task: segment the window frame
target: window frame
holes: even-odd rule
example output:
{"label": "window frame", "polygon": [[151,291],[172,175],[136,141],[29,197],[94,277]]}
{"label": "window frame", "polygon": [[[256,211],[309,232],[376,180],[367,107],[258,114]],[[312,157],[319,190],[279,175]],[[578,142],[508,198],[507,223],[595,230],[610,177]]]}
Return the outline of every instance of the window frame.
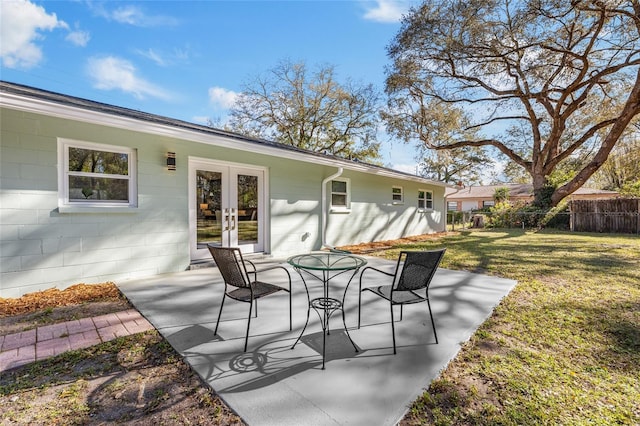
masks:
{"label": "window frame", "polygon": [[[336,178],[329,181],[330,189],[330,212],[349,212],[351,204],[351,197],[350,178]],[[344,182],[346,185],[346,192],[333,191],[333,181],[338,182]],[[345,195],[345,205],[333,205],[333,198],[334,194],[337,195]]]}
{"label": "window frame", "polygon": [[[395,205],[400,205],[404,204],[404,190],[403,186],[397,185],[393,185],[392,188],[392,204]],[[396,195],[399,195],[399,200],[395,199]],[[399,193],[395,192],[395,190],[398,190],[399,188]]]}
{"label": "window frame", "polygon": [[[89,142],[62,138],[58,138],[58,204],[60,209],[70,211],[97,210],[104,208],[108,210],[112,210],[117,208],[127,210],[138,207],[137,192],[137,150],[134,148],[116,145],[112,145]],[[111,201],[97,201],[70,200],[69,195],[69,180],[70,176],[90,176],[83,172],[69,172],[69,152],[70,148],[75,148],[114,153],[127,154],[127,175],[116,175],[120,179],[124,179],[128,180],[128,201],[123,202]],[[107,174],[98,173],[92,175],[98,177]]]}
{"label": "window frame", "polygon": [[[433,191],[424,189],[418,189],[418,209],[421,211],[434,211],[434,198]],[[421,193],[424,195],[421,197]],[[427,196],[428,193],[431,196]],[[421,203],[423,204],[421,207]]]}

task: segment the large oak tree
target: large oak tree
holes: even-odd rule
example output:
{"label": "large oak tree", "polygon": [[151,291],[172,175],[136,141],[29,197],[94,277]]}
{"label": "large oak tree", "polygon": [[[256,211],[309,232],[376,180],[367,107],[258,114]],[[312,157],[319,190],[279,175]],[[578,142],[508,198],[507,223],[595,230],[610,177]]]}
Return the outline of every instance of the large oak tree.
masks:
{"label": "large oak tree", "polygon": [[[390,132],[406,140],[416,140],[433,150],[446,150],[467,147],[493,147],[527,172],[531,177],[537,204],[545,206],[554,206],[585,183],[602,165],[629,124],[640,111],[640,0],[426,0],[421,6],[414,8],[404,17],[401,29],[389,47],[391,62],[387,79],[388,108],[384,115]],[[551,186],[550,176],[568,162],[581,166],[564,181]]]}
{"label": "large oak tree", "polygon": [[278,65],[261,75],[254,77],[246,84],[231,110],[228,128],[251,136],[265,138],[315,152],[321,152],[344,158],[370,161],[378,159],[379,144],[375,139],[379,123],[379,94],[371,84],[361,84],[348,80],[344,84],[337,81],[334,67],[328,65],[320,66],[314,70],[309,70],[305,63],[283,60]]}
{"label": "large oak tree", "polygon": [[483,179],[490,175],[487,171],[495,168],[494,160],[490,158],[485,151],[478,147],[461,147],[461,148],[443,151],[435,151],[427,150],[423,154],[423,159],[419,166],[421,175],[427,178],[452,184],[478,185],[482,184]]}

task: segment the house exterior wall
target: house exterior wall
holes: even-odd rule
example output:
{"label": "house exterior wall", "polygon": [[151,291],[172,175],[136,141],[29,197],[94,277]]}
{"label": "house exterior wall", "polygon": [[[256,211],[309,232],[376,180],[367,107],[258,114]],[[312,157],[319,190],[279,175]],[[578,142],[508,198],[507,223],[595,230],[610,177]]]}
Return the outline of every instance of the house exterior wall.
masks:
{"label": "house exterior wall", "polygon": [[[339,213],[333,212],[328,215],[327,226],[327,244],[336,246],[383,240],[394,239],[409,235],[415,235],[444,230],[445,219],[444,187],[429,187],[423,184],[384,177],[345,172],[342,177],[351,179],[351,209],[349,213]],[[418,206],[418,190],[429,190],[434,192],[434,205],[432,210],[419,211]],[[395,185],[403,188],[404,202],[400,204],[394,204],[392,200],[392,189]]]}
{"label": "house exterior wall", "polygon": [[[95,283],[182,270],[189,264],[186,176],[186,163],[181,161],[175,174],[162,166],[165,155],[176,143],[167,138],[6,109],[2,109],[1,120],[0,196],[1,262],[1,297],[15,297],[21,294],[57,286],[63,287],[80,282]],[[127,212],[61,213],[58,208],[57,137],[136,148],[138,152],[138,207]]]}
{"label": "house exterior wall", "polygon": [[[337,171],[335,167],[214,145],[216,138],[227,139],[223,136],[211,136],[212,145],[184,138],[161,135],[120,128],[2,107],[0,118],[0,297],[12,297],[53,287],[63,288],[79,282],[92,283],[121,280],[185,270],[191,262],[189,249],[188,164],[190,156],[267,167],[268,173],[268,215],[266,252],[278,257],[319,249],[322,245],[321,181]],[[327,243],[335,245],[351,244],[440,231],[444,229],[444,187],[346,170],[343,176],[351,179],[351,212],[347,214],[330,214],[327,221]],[[98,209],[88,212],[60,210],[58,204],[58,138],[135,148],[137,152],[138,208],[116,210]],[[417,189],[431,190],[434,194],[434,210],[429,212],[417,212]],[[405,206],[392,205],[391,200],[391,185],[403,185],[405,192]],[[176,171],[167,170],[165,158],[168,151],[176,153]]]}

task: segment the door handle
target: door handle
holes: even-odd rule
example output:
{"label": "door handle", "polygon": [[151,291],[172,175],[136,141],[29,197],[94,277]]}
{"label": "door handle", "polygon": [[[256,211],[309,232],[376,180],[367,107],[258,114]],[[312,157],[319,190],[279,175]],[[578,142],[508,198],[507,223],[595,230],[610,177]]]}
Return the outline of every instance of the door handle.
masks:
{"label": "door handle", "polygon": [[224,210],[224,231],[228,231],[229,229],[229,210],[230,209],[226,208]]}
{"label": "door handle", "polygon": [[231,210],[231,217],[232,223],[231,230],[235,230],[236,228],[236,219],[237,215],[235,214],[235,210],[233,207]]}

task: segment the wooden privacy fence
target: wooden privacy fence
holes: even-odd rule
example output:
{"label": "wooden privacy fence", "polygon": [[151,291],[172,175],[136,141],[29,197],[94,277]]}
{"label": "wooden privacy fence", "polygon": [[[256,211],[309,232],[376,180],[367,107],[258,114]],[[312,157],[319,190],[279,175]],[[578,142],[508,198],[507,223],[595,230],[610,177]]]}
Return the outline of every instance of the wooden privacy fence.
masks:
{"label": "wooden privacy fence", "polygon": [[574,200],[569,203],[570,215],[570,227],[571,231],[588,232],[625,233],[640,234],[640,199],[621,199],[597,200]]}

